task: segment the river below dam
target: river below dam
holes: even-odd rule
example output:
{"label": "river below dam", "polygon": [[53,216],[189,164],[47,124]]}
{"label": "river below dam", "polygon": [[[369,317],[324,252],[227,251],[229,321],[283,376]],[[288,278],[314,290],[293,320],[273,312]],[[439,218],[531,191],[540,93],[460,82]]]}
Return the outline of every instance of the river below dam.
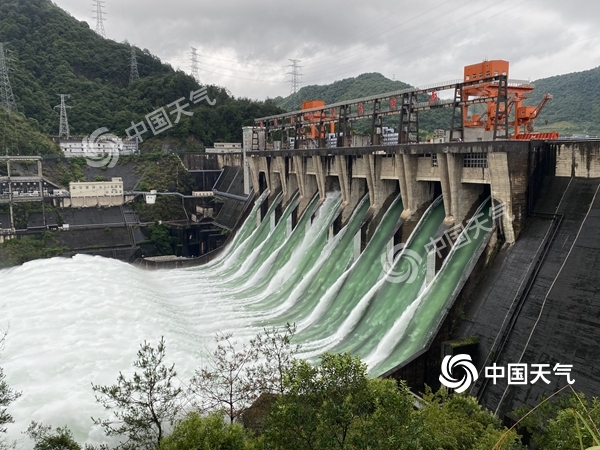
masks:
{"label": "river below dam", "polygon": [[359,203],[345,227],[334,237],[329,230],[341,208],[341,194],[331,192],[321,204],[315,198],[292,231],[290,215],[298,199],[294,197],[276,225],[272,206],[262,221],[256,220],[262,196],[245,223],[218,259],[204,266],[187,269],[148,271],[111,259],[79,255],[69,259],[61,258],[34,261],[0,272],[0,329],[9,329],[0,360],[9,384],[23,395],[8,408],[17,423],[9,425],[8,440],[23,440],[23,432],[32,420],[56,427],[67,425],[78,441],[96,444],[107,441],[100,428],[93,425],[90,417],[107,417],[107,413],[95,400],[91,384],[114,384],[120,371],[131,376],[139,345],[145,341],[155,345],[164,335],[168,363],[174,363],[181,382],[185,384],[202,364],[203,357],[214,349],[216,332],[232,333],[239,342],[246,342],[266,327],[297,323],[296,341],[302,345],[300,357],[313,358],[326,351],[351,351],[365,359],[374,375],[386,372],[424,347],[441,320],[455,289],[488,235],[475,227],[469,233],[469,242],[452,251],[432,283],[425,288],[426,243],[443,221],[444,211],[441,199],[431,204],[401,252],[390,245],[403,206],[399,198],[391,204],[364,250],[357,254],[356,240],[369,208],[368,197]]}

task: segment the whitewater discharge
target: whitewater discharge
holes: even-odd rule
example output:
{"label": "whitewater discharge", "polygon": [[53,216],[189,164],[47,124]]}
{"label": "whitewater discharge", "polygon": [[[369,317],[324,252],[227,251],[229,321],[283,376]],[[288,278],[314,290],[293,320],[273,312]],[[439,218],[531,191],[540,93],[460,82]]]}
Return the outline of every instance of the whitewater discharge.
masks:
{"label": "whitewater discharge", "polygon": [[[366,248],[357,256],[354,245],[369,212],[368,195],[358,205],[345,226],[334,237],[330,230],[341,209],[341,193],[333,192],[322,202],[314,198],[292,231],[289,219],[299,199],[294,197],[276,225],[271,218],[282,197],[276,197],[262,221],[259,212],[266,192],[257,201],[249,217],[229,245],[209,264],[189,269],[147,271],[116,260],[83,255],[34,261],[0,272],[0,329],[9,329],[0,361],[9,385],[23,395],[8,408],[16,423],[9,426],[8,440],[26,442],[23,433],[32,420],[55,427],[68,425],[77,441],[95,445],[107,441],[100,427],[94,426],[90,417],[106,418],[108,413],[96,402],[91,385],[114,385],[120,371],[129,378],[139,345],[146,341],[155,346],[163,336],[167,346],[167,362],[174,365],[184,386],[214,347],[216,332],[232,333],[238,342],[247,342],[265,327],[282,326],[288,322],[298,324],[297,342],[303,346],[301,357],[314,358],[326,351],[350,351],[368,361],[372,375],[383,374],[426,346],[452,296],[460,287],[466,269],[478,254],[489,233],[471,233],[472,240],[460,249],[453,249],[431,285],[426,287],[424,262],[411,283],[390,283],[380,262],[395,234],[403,207],[398,197],[381,219]],[[419,222],[405,246],[426,261],[425,243],[437,231],[445,217],[440,199],[433,204]],[[404,273],[415,265],[400,253],[390,269]]]}

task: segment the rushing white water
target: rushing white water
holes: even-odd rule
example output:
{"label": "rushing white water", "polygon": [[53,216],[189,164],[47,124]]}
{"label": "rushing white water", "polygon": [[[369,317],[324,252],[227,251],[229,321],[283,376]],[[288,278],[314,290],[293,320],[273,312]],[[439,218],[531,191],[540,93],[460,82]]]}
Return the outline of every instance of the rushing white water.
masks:
{"label": "rushing white water", "polygon": [[[260,225],[256,225],[256,207],[230,246],[211,264],[190,269],[146,271],[115,260],[79,255],[71,259],[57,258],[35,261],[0,272],[0,329],[9,328],[5,348],[0,358],[9,385],[24,394],[8,408],[17,423],[9,427],[9,440],[24,439],[22,433],[32,420],[56,427],[67,425],[79,442],[98,444],[107,441],[101,429],[93,425],[90,417],[106,418],[108,414],[95,400],[91,384],[114,384],[119,373],[130,376],[139,345],[145,341],[155,345],[163,335],[167,346],[167,362],[175,364],[180,379],[184,384],[202,364],[203,357],[213,350],[216,332],[232,332],[238,341],[246,342],[267,326],[295,322],[299,324],[297,339],[303,346],[301,357],[316,357],[324,351],[355,351],[373,365],[399,362],[395,352],[407,357],[415,346],[398,347],[419,313],[427,320],[419,319],[419,336],[425,335],[430,326],[428,317],[438,315],[439,305],[423,309],[418,287],[392,285],[385,279],[380,261],[394,232],[394,226],[403,207],[399,200],[393,203],[360,257],[354,259],[353,242],[370,204],[365,200],[356,209],[345,228],[332,238],[327,238],[329,228],[339,211],[342,195],[332,192],[313,214],[314,200],[291,234],[286,225],[291,208],[284,211],[278,224],[272,227],[273,206]],[[409,240],[417,249],[437,229],[443,218],[443,207],[434,205],[429,209],[438,211],[418,226]],[[462,275],[461,266],[455,266],[436,297],[446,298]],[[467,261],[471,250],[464,248],[462,260]]]}
{"label": "rushing white water", "polygon": [[0,273],[2,326],[10,326],[4,351],[0,360],[10,385],[23,392],[23,396],[9,408],[18,423],[10,428],[12,438],[18,438],[31,419],[55,426],[69,425],[79,439],[102,443],[103,438],[100,432],[92,427],[90,416],[104,417],[106,413],[95,403],[90,383],[113,384],[120,370],[127,374],[140,343],[147,340],[155,344],[165,335],[169,360],[175,362],[182,379],[189,379],[217,331],[234,331],[237,337],[242,339],[255,334],[257,330],[250,325],[250,319],[201,293],[201,288],[180,290],[182,280],[175,271],[146,272],[117,261],[97,257],[77,256],[72,259],[56,259],[35,261]]}
{"label": "rushing white water", "polygon": [[[9,328],[4,350],[0,356],[0,366],[4,369],[9,385],[22,392],[22,397],[9,406],[16,423],[9,427],[9,440],[24,439],[22,434],[31,420],[54,426],[69,426],[78,441],[96,444],[107,441],[100,428],[93,425],[90,417],[107,417],[107,413],[95,400],[91,384],[113,384],[121,370],[125,375],[133,373],[132,365],[140,344],[146,340],[155,345],[163,335],[167,345],[168,361],[174,363],[182,381],[188,380],[201,364],[203,355],[212,350],[215,332],[232,332],[238,341],[247,341],[262,329],[255,321],[255,314],[244,309],[244,299],[236,299],[234,295],[249,286],[268,270],[283,247],[276,239],[276,230],[271,230],[262,242],[254,242],[255,248],[245,248],[250,239],[227,250],[228,254],[209,266],[185,270],[145,271],[115,260],[79,255],[71,259],[57,258],[34,261],[0,272],[0,329]],[[331,221],[335,217],[330,211],[339,208],[339,194],[326,199],[312,225],[326,230],[330,223],[321,219],[324,210]],[[258,266],[250,283],[244,279],[254,265]],[[306,242],[304,238],[296,252],[302,252]],[[237,265],[230,262],[231,258],[237,259]],[[273,241],[272,252],[266,252]]]}

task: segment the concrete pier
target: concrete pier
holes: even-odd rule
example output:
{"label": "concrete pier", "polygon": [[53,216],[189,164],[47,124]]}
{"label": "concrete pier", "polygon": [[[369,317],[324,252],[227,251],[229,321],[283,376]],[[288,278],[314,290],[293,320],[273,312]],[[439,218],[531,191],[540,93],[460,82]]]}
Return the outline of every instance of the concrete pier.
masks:
{"label": "concrete pier", "polygon": [[[266,187],[273,192],[283,191],[285,204],[297,189],[301,193],[300,214],[307,205],[308,200],[317,194],[323,199],[329,190],[338,189],[342,194],[344,209],[341,221],[346,221],[361,198],[368,193],[373,213],[377,214],[388,197],[401,194],[404,207],[402,218],[407,219],[427,205],[439,194],[443,195],[446,215],[445,223],[449,226],[463,222],[481,198],[491,196],[495,205],[505,213],[498,216],[498,224],[507,243],[514,243],[521,232],[530,207],[532,181],[538,176],[539,166],[555,160],[556,144],[546,144],[542,141],[514,141],[408,144],[381,146],[321,149],[296,149],[251,151],[247,152],[255,193]],[[576,158],[563,149],[561,161]],[[577,158],[585,157],[579,151]],[[599,170],[592,165],[590,170]]]}

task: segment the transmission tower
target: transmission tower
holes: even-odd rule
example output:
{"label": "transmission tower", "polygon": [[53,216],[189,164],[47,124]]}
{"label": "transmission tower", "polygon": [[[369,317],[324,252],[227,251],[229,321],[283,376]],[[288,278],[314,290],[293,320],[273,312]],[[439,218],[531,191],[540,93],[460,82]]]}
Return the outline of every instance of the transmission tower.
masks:
{"label": "transmission tower", "polygon": [[4,44],[0,42],[0,105],[5,107],[9,113],[12,112],[17,113],[17,105],[12,90],[8,74],[9,70],[8,63],[7,65],[8,58],[5,57],[5,53],[9,51],[4,49]]}
{"label": "transmission tower", "polygon": [[69,94],[58,94],[61,98],[61,104],[54,107],[55,108],[60,108],[60,124],[58,137],[64,137],[69,138],[70,134],[66,109],[71,107],[65,105],[65,99],[69,97]]}
{"label": "transmission tower", "polygon": [[199,72],[199,64],[197,52],[197,48],[191,47],[191,74],[194,79],[199,83],[200,83]]}
{"label": "transmission tower", "polygon": [[291,72],[286,73],[291,76],[291,93],[295,93],[298,91],[300,83],[300,78],[302,74],[298,71],[301,67],[299,64],[301,60],[289,59],[292,64],[288,65],[288,67],[292,67]]}
{"label": "transmission tower", "polygon": [[135,80],[139,79],[139,75],[137,63],[137,58],[135,48],[134,46],[131,46],[130,71],[130,77],[129,84],[132,84]]}
{"label": "transmission tower", "polygon": [[95,8],[92,12],[95,13],[96,25],[96,33],[105,38],[106,37],[103,20],[106,13],[102,10],[105,0],[92,0]]}

